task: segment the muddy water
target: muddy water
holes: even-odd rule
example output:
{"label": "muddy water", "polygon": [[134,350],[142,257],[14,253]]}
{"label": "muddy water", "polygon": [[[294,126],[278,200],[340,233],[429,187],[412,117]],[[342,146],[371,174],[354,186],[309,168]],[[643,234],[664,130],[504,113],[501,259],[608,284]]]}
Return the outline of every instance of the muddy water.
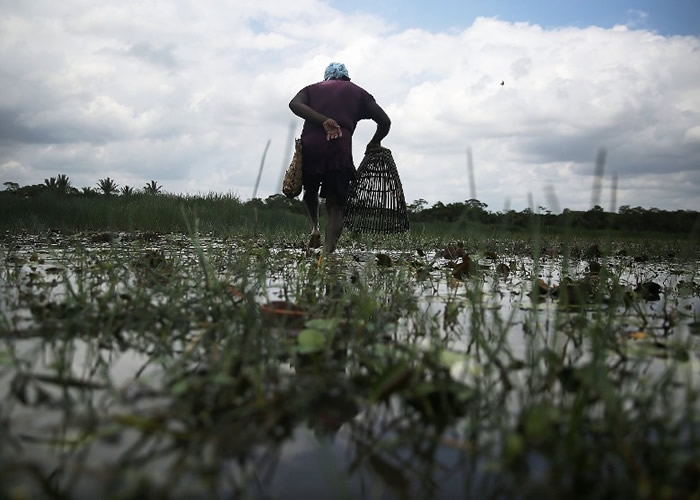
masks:
{"label": "muddy water", "polygon": [[[84,338],[46,338],[46,325],[38,325],[26,294],[42,304],[62,302],[79,288],[94,287],[96,297],[111,286],[109,280],[87,279],[75,269],[101,264],[96,261],[82,262],[85,253],[72,251],[59,242],[22,241],[21,248],[3,248],[0,272],[0,310],[3,338],[0,393],[9,404],[3,404],[1,417],[7,432],[2,442],[2,462],[16,467],[22,473],[12,478],[14,486],[38,495],[40,481],[30,475],[28,464],[38,465],[49,486],[71,491],[74,497],[94,497],[117,491],[132,479],[145,476],[164,489],[174,480],[179,486],[167,494],[177,497],[207,497],[215,490],[222,499],[248,495],[255,498],[355,497],[374,498],[487,496],[502,487],[500,476],[492,471],[487,456],[475,457],[465,452],[463,435],[458,428],[445,432],[432,452],[421,455],[416,448],[430,437],[396,423],[397,406],[341,409],[347,399],[332,393],[328,406],[341,408],[334,414],[297,423],[292,434],[275,445],[253,445],[243,461],[237,440],[229,444],[227,435],[241,431],[224,423],[202,437],[211,441],[192,456],[166,452],[176,440],[164,436],[131,453],[144,435],[133,428],[110,431],[97,423],[116,415],[168,415],[173,401],[159,390],[169,363],[155,360],[159,353],[127,347],[119,351]],[[428,350],[437,337],[413,337],[417,322],[433,322],[444,349],[464,355],[475,363],[455,363],[449,371],[456,380],[471,380],[479,375],[477,348],[471,344],[472,330],[478,326],[488,338],[506,345],[515,359],[526,361],[541,346],[560,347],[572,340],[558,328],[570,318],[594,317],[602,308],[585,305],[574,310],[562,310],[555,298],[545,295],[533,300],[532,283],[539,278],[550,287],[562,283],[562,260],[549,258],[538,262],[517,256],[504,260],[516,263],[506,277],[494,273],[496,263],[481,259],[482,272],[474,279],[455,280],[446,260],[427,255],[434,268],[407,283],[419,304],[412,316],[400,319],[390,329],[396,337]],[[700,286],[697,262],[636,263],[626,257],[606,261],[621,285],[631,289],[651,280],[665,289],[658,300],[640,301],[635,308],[616,306],[614,323],[619,335],[638,335],[641,346],[651,338],[687,346],[688,360],[675,359],[655,344],[642,352],[647,373],[661,372],[668,363],[681,363],[689,368],[677,374],[685,384],[697,379],[697,319],[700,297],[678,285]],[[339,254],[345,275],[375,267],[375,252]],[[19,374],[68,374],[77,383],[70,387],[47,380],[20,388]],[[260,301],[278,299],[287,289],[283,279],[270,275]],[[587,262],[572,262],[566,274],[577,280],[587,277]],[[182,259],[195,258],[196,252],[185,242],[172,243]],[[402,441],[404,445],[375,449],[381,439]],[[532,473],[546,475],[547,468],[533,463]],[[141,254],[158,245],[142,245],[135,254]],[[189,347],[183,342],[173,348],[179,354]],[[389,252],[397,263],[405,256]],[[512,412],[518,402],[505,402]],[[165,300],[155,293],[153,302]],[[515,372],[512,380],[523,382]],[[217,251],[212,242],[205,247]],[[93,426],[95,434],[84,432]]]}

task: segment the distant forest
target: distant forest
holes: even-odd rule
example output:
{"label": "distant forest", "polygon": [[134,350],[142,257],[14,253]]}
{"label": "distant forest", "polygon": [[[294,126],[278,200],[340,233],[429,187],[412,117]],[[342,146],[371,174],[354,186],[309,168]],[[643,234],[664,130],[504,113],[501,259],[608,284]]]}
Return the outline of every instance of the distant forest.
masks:
{"label": "distant forest", "polygon": [[[611,230],[631,232],[650,232],[698,235],[700,231],[700,213],[692,210],[680,210],[670,211],[654,208],[632,207],[628,205],[620,206],[617,212],[607,212],[598,205],[586,211],[576,211],[565,208],[560,214],[555,214],[545,207],[534,209],[498,211],[489,211],[487,204],[475,199],[445,204],[439,201],[431,206],[423,199],[418,199],[407,205],[410,221],[415,224],[439,222],[460,225],[476,224],[484,226],[498,226],[504,229],[517,230],[527,230],[535,223],[545,228],[572,228],[584,230]],[[242,201],[234,195],[214,195],[198,196],[162,194],[162,187],[154,180],[140,188],[125,186],[121,187],[110,177],[98,180],[95,187],[74,188],[66,175],[45,179],[43,184],[21,186],[13,182],[5,182],[2,196],[17,196],[29,198],[47,193],[77,197],[120,196],[162,196],[181,198],[186,201],[205,199],[213,203],[224,198],[246,207],[267,211],[282,210],[303,215],[306,211],[300,199],[290,199],[281,194],[272,195],[263,200],[258,198]]]}
{"label": "distant forest", "polygon": [[453,203],[445,204],[438,202],[429,207],[425,200],[419,199],[408,205],[411,220],[417,222],[443,221],[447,222],[472,221],[487,225],[501,225],[511,228],[529,228],[534,220],[539,221],[543,226],[562,227],[569,227],[592,230],[600,230],[609,229],[627,231],[644,231],[678,233],[697,233],[700,229],[700,212],[688,210],[667,211],[656,208],[631,207],[627,205],[620,206],[617,212],[607,212],[601,207],[597,205],[586,211],[576,211],[565,208],[561,214],[554,214],[543,206],[534,211],[530,208],[519,211],[512,210],[495,212],[488,211],[486,204],[474,199]]}

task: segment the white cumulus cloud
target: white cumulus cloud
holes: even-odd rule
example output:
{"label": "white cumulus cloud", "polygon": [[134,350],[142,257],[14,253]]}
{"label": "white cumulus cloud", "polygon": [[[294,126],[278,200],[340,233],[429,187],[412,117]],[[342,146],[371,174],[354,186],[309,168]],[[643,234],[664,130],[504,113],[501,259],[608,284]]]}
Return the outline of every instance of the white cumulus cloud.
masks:
{"label": "white cumulus cloud", "polygon": [[[121,184],[141,186],[153,178],[171,192],[234,192],[250,198],[265,143],[272,140],[258,194],[264,196],[278,192],[280,168],[289,160],[288,128],[292,121],[299,131],[301,124],[286,105],[301,87],[319,80],[328,61],[345,62],[354,81],[372,93],[392,118],[392,131],[383,144],[393,150],[408,201],[422,197],[430,202],[463,201],[471,196],[465,158],[468,146],[473,152],[477,196],[493,210],[526,208],[530,192],[538,206],[546,203],[545,186],[551,186],[563,208],[589,209],[595,156],[600,147],[607,151],[602,205],[608,210],[612,175],[618,176],[616,205],[700,209],[700,38],[687,36],[662,36],[643,28],[644,13],[634,11],[627,26],[547,29],[532,23],[478,17],[471,25],[442,32],[396,29],[391,21],[361,13],[344,14],[316,0],[253,2],[199,2],[184,0],[139,3],[39,0],[0,4],[0,161],[2,182],[40,183],[45,177],[65,172],[76,186],[92,185],[107,175]],[[375,127],[362,121],[355,136],[356,165]]]}

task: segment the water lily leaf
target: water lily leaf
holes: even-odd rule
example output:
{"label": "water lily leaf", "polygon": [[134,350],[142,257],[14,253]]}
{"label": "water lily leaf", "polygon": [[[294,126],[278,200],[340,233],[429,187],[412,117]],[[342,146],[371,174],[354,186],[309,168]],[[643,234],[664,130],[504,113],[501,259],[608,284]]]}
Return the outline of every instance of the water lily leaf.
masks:
{"label": "water lily leaf", "polygon": [[640,284],[635,288],[635,292],[643,299],[649,301],[656,301],[660,300],[660,294],[663,289],[658,283],[654,282],[645,282]]}
{"label": "water lily leaf", "polygon": [[307,328],[300,332],[297,338],[299,350],[299,352],[306,354],[314,353],[323,350],[326,345],[327,337],[323,332],[317,329]]}
{"label": "water lily leaf", "polygon": [[378,266],[383,267],[392,267],[393,263],[392,259],[389,255],[382,253],[377,253],[376,256],[376,262]]}
{"label": "water lily leaf", "polygon": [[511,269],[507,264],[503,263],[499,263],[496,267],[496,272],[501,275],[507,275],[510,273]]}
{"label": "water lily leaf", "polygon": [[463,256],[466,253],[462,242],[458,242],[457,244],[449,244],[442,252],[442,256],[446,259],[452,259]]}

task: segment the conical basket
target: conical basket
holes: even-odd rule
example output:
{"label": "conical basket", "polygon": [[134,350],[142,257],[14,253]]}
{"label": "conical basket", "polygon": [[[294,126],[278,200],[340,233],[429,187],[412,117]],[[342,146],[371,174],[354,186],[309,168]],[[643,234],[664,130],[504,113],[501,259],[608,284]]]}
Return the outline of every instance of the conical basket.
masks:
{"label": "conical basket", "polygon": [[378,148],[368,151],[365,155],[357,171],[356,176],[351,186],[345,209],[345,227],[352,232],[367,233],[398,233],[408,231],[409,227],[409,220],[402,186],[397,169],[390,150],[385,148]]}

